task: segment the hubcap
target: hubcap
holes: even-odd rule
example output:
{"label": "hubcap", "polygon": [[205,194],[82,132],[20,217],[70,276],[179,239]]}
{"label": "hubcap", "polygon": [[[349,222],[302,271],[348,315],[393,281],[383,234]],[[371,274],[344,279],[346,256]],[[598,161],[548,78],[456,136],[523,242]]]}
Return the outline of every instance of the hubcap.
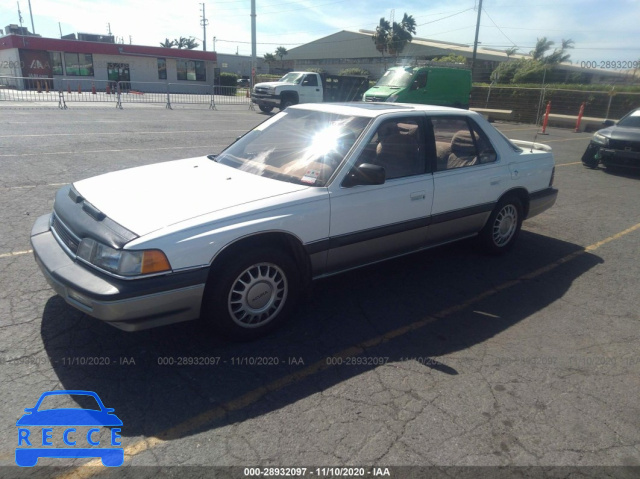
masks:
{"label": "hubcap", "polygon": [[502,208],[496,217],[493,227],[493,240],[496,245],[500,247],[505,246],[511,239],[515,233],[518,219],[518,213],[516,208],[513,204],[508,204]]}
{"label": "hubcap", "polygon": [[259,263],[249,267],[240,274],[233,283],[228,299],[228,310],[234,322],[244,328],[254,328],[263,326],[275,318],[286,302],[288,287],[285,274],[277,265],[270,263]]}

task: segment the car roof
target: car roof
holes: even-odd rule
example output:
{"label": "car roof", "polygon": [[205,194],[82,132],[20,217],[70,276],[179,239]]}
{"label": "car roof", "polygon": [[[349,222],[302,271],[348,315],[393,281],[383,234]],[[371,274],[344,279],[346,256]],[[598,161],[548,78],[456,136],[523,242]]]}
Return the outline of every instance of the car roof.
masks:
{"label": "car roof", "polygon": [[288,108],[317,111],[374,118],[387,113],[402,113],[415,112],[419,111],[433,113],[442,113],[470,115],[476,115],[476,113],[471,111],[441,106],[416,104],[380,102],[349,102],[347,103],[316,103],[296,105]]}

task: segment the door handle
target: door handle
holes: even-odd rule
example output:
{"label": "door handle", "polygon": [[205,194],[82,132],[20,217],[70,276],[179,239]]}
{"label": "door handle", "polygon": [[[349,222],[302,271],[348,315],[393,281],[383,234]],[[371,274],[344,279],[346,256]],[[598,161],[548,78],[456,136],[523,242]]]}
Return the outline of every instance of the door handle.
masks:
{"label": "door handle", "polygon": [[418,192],[414,192],[410,194],[411,201],[422,200],[423,200],[426,198],[426,194],[424,191],[420,191]]}

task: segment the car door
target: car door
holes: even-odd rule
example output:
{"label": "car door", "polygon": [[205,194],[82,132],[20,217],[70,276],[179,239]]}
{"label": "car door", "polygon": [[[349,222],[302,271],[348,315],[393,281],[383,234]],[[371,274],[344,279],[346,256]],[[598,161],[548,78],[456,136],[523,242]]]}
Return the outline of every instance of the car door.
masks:
{"label": "car door", "polygon": [[384,259],[418,249],[424,245],[433,196],[433,179],[428,167],[425,143],[425,123],[423,114],[390,118],[376,123],[361,146],[352,167],[367,163],[384,167],[386,172],[385,184],[345,187],[343,182],[334,182],[330,191],[331,211],[329,249],[327,259],[327,273],[343,270]]}
{"label": "car door", "polygon": [[307,74],[303,79],[300,86],[299,91],[299,99],[300,103],[317,103],[322,101],[322,95],[321,86],[318,82],[318,75],[314,74]]}
{"label": "car door", "polygon": [[435,143],[435,163],[433,167],[434,194],[431,223],[428,234],[428,242],[432,245],[475,234],[480,231],[503,192],[508,189],[511,175],[507,162],[497,156],[496,150],[482,130],[475,122],[466,116],[446,115],[448,116],[431,116],[428,123],[432,126]]}

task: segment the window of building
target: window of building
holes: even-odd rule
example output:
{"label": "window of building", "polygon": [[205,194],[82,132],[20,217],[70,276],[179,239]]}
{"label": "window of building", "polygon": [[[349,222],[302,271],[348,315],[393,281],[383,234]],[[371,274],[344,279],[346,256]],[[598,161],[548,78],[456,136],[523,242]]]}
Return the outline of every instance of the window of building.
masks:
{"label": "window of building", "polygon": [[62,56],[61,52],[50,52],[50,62],[52,70],[52,75],[64,75],[63,69]]}
{"label": "window of building", "polygon": [[66,69],[66,76],[94,76],[93,59],[92,54],[72,53],[64,53],[64,57]]}
{"label": "window of building", "polygon": [[162,58],[158,58],[157,60],[158,74],[158,79],[162,80],[166,80],[167,78],[166,63],[166,59]]}
{"label": "window of building", "polygon": [[199,61],[177,60],[177,80],[198,81],[206,81],[206,69],[204,61]]}

